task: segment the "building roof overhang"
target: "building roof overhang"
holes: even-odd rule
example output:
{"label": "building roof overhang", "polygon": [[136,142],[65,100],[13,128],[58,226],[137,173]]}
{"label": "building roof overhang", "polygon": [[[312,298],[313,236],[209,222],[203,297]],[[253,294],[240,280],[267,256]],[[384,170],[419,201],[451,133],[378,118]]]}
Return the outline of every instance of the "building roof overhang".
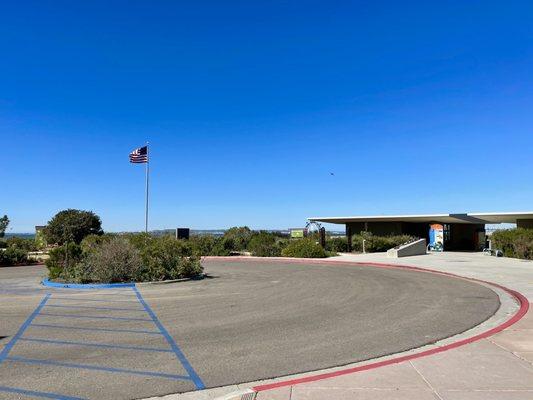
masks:
{"label": "building roof overhang", "polygon": [[517,223],[517,220],[533,220],[533,212],[505,212],[503,213],[463,213],[441,214],[402,215],[357,216],[337,217],[312,217],[307,219],[310,221],[323,222],[327,223],[344,224],[352,222],[402,222],[425,223],[430,223],[434,222],[447,223],[482,224]]}

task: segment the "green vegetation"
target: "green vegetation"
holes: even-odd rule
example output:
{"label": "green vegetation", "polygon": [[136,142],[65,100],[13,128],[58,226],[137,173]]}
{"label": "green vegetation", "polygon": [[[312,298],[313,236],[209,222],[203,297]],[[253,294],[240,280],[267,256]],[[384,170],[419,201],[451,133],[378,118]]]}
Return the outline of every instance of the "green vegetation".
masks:
{"label": "green vegetation", "polygon": [[328,256],[328,253],[312,238],[306,238],[302,239],[298,239],[290,241],[288,245],[281,251],[282,256],[287,257],[312,258],[324,258]]}
{"label": "green vegetation", "polygon": [[336,253],[339,252],[348,252],[348,241],[346,237],[330,237],[326,239],[326,249],[327,251]]}
{"label": "green vegetation", "polygon": [[5,240],[6,248],[12,248],[20,250],[23,250],[27,252],[39,250],[39,247],[34,239],[24,238],[14,236]]}
{"label": "green vegetation", "polygon": [[29,264],[35,262],[34,260],[28,258],[27,251],[11,247],[8,247],[4,249],[0,249],[0,266],[4,266],[21,265]]}
{"label": "green vegetation", "polygon": [[242,251],[246,249],[252,237],[253,233],[251,229],[246,226],[242,227],[233,227],[227,230],[224,234],[223,238],[227,242],[231,241],[232,242],[231,246],[233,251]]}
{"label": "green vegetation", "polygon": [[260,257],[276,257],[281,256],[281,252],[283,247],[289,242],[285,238],[285,240],[271,233],[261,231],[254,234],[251,238],[248,244],[248,249],[252,255]]}
{"label": "green vegetation", "polygon": [[99,235],[103,234],[100,217],[90,211],[77,210],[73,209],[68,209],[59,212],[49,221],[43,233],[48,244],[56,244],[61,245],[72,242],[79,244],[86,236],[93,234]]}
{"label": "green vegetation", "polygon": [[199,258],[193,251],[190,245],[184,240],[177,240],[170,236],[162,236],[164,237],[153,238],[137,248],[143,263],[143,267],[140,273],[139,277],[141,281],[151,281],[175,279],[198,276],[202,273],[202,269]]}
{"label": "green vegetation", "polygon": [[24,265],[37,262],[33,259],[28,257],[28,252],[39,250],[37,243],[32,239],[23,238],[14,236],[7,239],[3,239],[7,227],[10,222],[6,214],[0,220],[0,266]]}
{"label": "green vegetation", "polygon": [[496,231],[491,235],[492,247],[494,249],[502,250],[504,256],[523,259],[533,260],[533,229],[515,228],[517,229],[513,229]]}
{"label": "green vegetation", "polygon": [[[63,246],[54,248],[49,251],[49,258],[44,262],[49,272],[49,279],[57,279],[59,278],[69,282],[79,282],[83,281],[82,277],[82,273],[78,268],[78,264],[82,261],[83,252],[80,245],[73,243],[68,243]],[[79,277],[79,280],[73,277]]]}
{"label": "green vegetation", "polygon": [[365,240],[364,247],[365,252],[369,253],[378,252],[384,252],[392,248],[417,239],[413,236],[405,235],[377,236],[367,232],[363,232],[352,236],[352,250],[358,252],[363,252],[363,240]]}

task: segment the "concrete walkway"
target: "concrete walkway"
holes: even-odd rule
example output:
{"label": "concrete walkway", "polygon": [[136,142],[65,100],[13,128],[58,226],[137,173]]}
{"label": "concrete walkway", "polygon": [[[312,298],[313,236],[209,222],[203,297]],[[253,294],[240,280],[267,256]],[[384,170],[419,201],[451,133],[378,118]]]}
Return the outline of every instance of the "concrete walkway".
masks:
{"label": "concrete walkway", "polygon": [[[287,377],[264,382],[256,382],[176,395],[163,396],[163,400],[205,400],[209,399],[256,400],[324,400],[332,399],[413,400],[512,400],[533,399],[533,310],[523,318],[506,330],[479,341],[440,353],[395,364],[321,380],[252,393],[249,388],[259,385],[294,378]],[[456,253],[451,252],[396,259],[387,258],[385,254],[352,255],[347,253],[332,260],[384,263],[417,266],[493,282],[522,293],[529,301],[533,303],[533,262],[486,256],[479,253]],[[325,371],[316,371],[309,374],[301,374],[296,377],[315,375]]]}
{"label": "concrete walkway", "polygon": [[[256,400],[372,399],[377,400],[399,399],[482,400],[520,400],[533,399],[533,314],[531,310],[522,320],[508,329],[486,339],[438,354],[368,371],[262,392],[257,395]],[[497,283],[520,292],[533,302],[533,262],[492,257],[477,253],[454,253],[453,252],[397,259],[389,259],[383,254],[353,255],[343,255],[335,259],[350,261],[393,263],[424,267]]]}

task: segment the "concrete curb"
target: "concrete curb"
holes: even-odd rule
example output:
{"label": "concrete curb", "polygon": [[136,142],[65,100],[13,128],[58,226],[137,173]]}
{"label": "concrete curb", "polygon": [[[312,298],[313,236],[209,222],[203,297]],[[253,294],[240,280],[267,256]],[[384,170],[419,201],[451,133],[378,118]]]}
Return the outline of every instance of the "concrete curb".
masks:
{"label": "concrete curb", "polygon": [[42,286],[57,288],[84,289],[93,289],[116,288],[128,288],[135,287],[135,282],[123,283],[99,284],[84,284],[66,283],[56,282],[50,281],[47,277],[41,281]]}
{"label": "concrete curb", "polygon": [[55,282],[51,281],[47,278],[43,279],[41,282],[42,285],[48,287],[60,288],[79,289],[94,289],[117,288],[130,288],[134,287],[147,285],[166,284],[196,280],[204,279],[207,275],[203,273],[201,277],[185,278],[170,280],[159,281],[141,282],[112,283],[108,284],[83,284],[69,283]]}

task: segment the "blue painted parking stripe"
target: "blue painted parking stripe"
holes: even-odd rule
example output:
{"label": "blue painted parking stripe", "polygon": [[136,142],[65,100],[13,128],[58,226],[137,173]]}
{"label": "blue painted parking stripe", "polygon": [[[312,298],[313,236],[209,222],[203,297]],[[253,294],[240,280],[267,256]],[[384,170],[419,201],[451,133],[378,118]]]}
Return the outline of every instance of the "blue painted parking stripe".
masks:
{"label": "blue painted parking stripe", "polygon": [[37,307],[32,313],[26,320],[13,337],[6,345],[0,353],[0,363],[5,360],[11,350],[15,344],[20,338],[24,334],[25,330],[29,327],[32,322],[42,309],[52,294],[46,294]]}
{"label": "blue painted parking stripe", "polygon": [[116,302],[133,303],[138,304],[138,300],[126,300],[106,299],[90,299],[82,297],[55,297],[54,295],[54,299],[57,300],[77,301],[81,301],[86,302],[86,301],[95,302],[110,302],[114,303]]}
{"label": "blue painted parking stripe", "polygon": [[190,378],[194,383],[197,389],[204,389],[205,387],[204,383],[196,372],[191,365],[184,354],[174,340],[149,306],[145,301],[136,287],[133,287],[133,289],[136,294],[139,301],[151,317],[153,321],[158,328],[161,332],[169,344],[179,360],[189,375]]}
{"label": "blue painted parking stripe", "polygon": [[62,329],[77,330],[96,331],[111,332],[134,333],[148,334],[157,335],[162,335],[162,333],[158,331],[137,330],[121,329],[101,328],[79,327],[66,326],[62,325],[46,324],[39,324],[35,323],[31,325],[31,327],[46,328],[55,328]]}
{"label": "blue painted parking stripe", "polygon": [[174,352],[170,349],[157,348],[149,347],[142,347],[126,345],[121,345],[101,343],[90,342],[68,341],[55,340],[29,337],[31,338],[22,337],[18,340],[23,341],[37,342],[46,343],[64,345],[75,345],[91,347],[113,348],[120,349],[134,350],[138,351],[159,352]]}
{"label": "blue painted parking stripe", "polygon": [[69,318],[93,319],[108,319],[112,320],[139,321],[149,321],[151,322],[152,320],[148,318],[139,318],[121,317],[99,316],[74,315],[62,314],[58,314],[42,312],[38,315],[43,316],[49,316]]}
{"label": "blue painted parking stripe", "polygon": [[45,307],[66,308],[71,308],[75,309],[77,308],[86,309],[107,310],[128,311],[136,311],[144,313],[147,312],[143,309],[137,308],[130,308],[108,307],[89,306],[73,305],[62,305],[50,304],[46,304]]}
{"label": "blue painted parking stripe", "polygon": [[134,370],[110,367],[101,367],[92,365],[68,363],[50,360],[32,359],[15,356],[10,356],[5,359],[8,361],[18,362],[32,364],[39,364],[56,366],[81,369],[119,373],[147,376],[151,376],[171,379],[180,380],[191,380],[191,377],[186,376],[149,371]]}
{"label": "blue painted parking stripe", "polygon": [[86,400],[79,397],[75,397],[58,394],[46,392],[41,392],[10,387],[0,386],[0,392],[14,393],[28,396],[37,397],[56,400]]}

